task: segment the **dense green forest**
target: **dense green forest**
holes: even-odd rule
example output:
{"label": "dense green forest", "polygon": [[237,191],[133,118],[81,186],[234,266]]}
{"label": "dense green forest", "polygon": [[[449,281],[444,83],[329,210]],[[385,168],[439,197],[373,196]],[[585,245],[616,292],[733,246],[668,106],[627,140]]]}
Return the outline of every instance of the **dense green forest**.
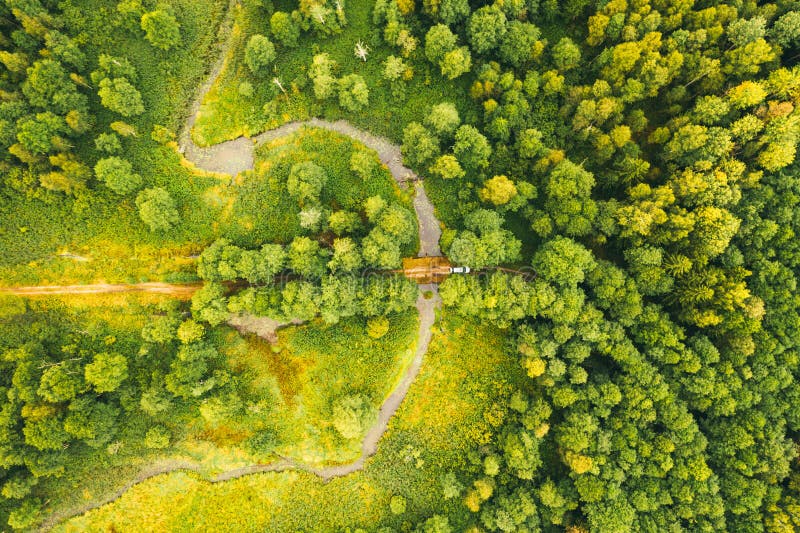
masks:
{"label": "dense green forest", "polygon": [[[195,461],[195,471],[148,480],[117,501],[58,526],[64,530],[185,530],[185,520],[203,516],[197,529],[228,530],[618,532],[788,532],[800,529],[800,291],[800,163],[795,161],[800,132],[800,5],[791,1],[633,0],[241,0],[2,0],[0,21],[0,286],[157,281],[202,284],[191,298],[27,298],[0,293],[0,519],[14,529],[29,529],[104,498],[156,461]],[[432,343],[409,393],[365,467],[324,484],[308,472],[273,472],[205,485],[217,473],[283,458],[319,468],[353,462],[424,335],[425,314],[440,295]],[[309,127],[253,144],[251,168],[233,176],[202,170],[178,141],[191,114],[190,141],[198,150],[314,117],[339,121],[386,138],[373,150],[365,138]],[[399,269],[426,244],[420,194],[433,201],[443,255],[472,271],[419,290]],[[415,191],[386,156],[392,142],[425,185]],[[220,69],[195,111],[191,103],[221,53]],[[246,321],[274,326],[267,336],[241,327]],[[102,468],[107,479],[85,479]]]}

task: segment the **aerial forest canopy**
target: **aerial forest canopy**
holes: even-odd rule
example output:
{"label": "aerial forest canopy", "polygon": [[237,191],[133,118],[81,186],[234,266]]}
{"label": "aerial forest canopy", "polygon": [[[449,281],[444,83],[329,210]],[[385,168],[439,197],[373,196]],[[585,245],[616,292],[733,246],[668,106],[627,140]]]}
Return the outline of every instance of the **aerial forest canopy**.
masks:
{"label": "aerial forest canopy", "polygon": [[[428,355],[421,367],[482,356],[458,337],[477,330],[514,371],[498,363],[490,382],[426,383],[424,391],[449,390],[476,414],[445,438],[407,422],[423,411],[399,409],[362,479],[383,506],[363,516],[344,505],[337,530],[447,532],[784,532],[800,530],[800,161],[800,4],[789,2],[670,0],[241,0],[121,0],[3,0],[0,17],[0,287],[95,281],[196,283],[191,300],[138,301],[116,320],[112,306],[0,295],[0,517],[13,529],[29,529],[64,511],[82,469],[96,464],[130,476],[124,465],[217,453],[258,465],[279,457],[320,468],[353,460],[414,353],[413,306],[419,310],[419,342],[433,331],[436,362]],[[470,272],[419,290],[402,272],[403,258],[427,254],[430,245]],[[316,512],[325,516],[349,485],[314,486]],[[240,332],[242,322],[270,323],[269,344]],[[53,259],[72,246],[93,258]],[[215,74],[196,108],[191,105],[207,73]],[[271,131],[297,122],[308,126],[270,137]],[[430,242],[429,219],[442,231],[438,242]],[[275,325],[304,324],[275,333]],[[443,415],[428,412],[434,428]]]}

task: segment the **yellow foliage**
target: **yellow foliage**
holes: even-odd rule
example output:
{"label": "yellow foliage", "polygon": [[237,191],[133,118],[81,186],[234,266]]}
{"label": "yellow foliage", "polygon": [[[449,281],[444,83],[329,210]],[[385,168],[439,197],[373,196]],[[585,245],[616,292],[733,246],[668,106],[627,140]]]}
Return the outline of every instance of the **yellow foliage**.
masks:
{"label": "yellow foliage", "polygon": [[729,90],[727,95],[733,108],[741,109],[759,104],[766,98],[767,92],[760,83],[752,81],[745,81]]}
{"label": "yellow foliage", "polygon": [[545,42],[541,40],[539,40],[534,44],[532,52],[532,59],[536,60],[540,57],[544,50],[545,46]]}
{"label": "yellow foliage", "polygon": [[593,462],[592,458],[587,456],[568,451],[565,454],[565,460],[568,466],[577,474],[582,474],[591,470],[593,466]]}
{"label": "yellow foliage", "polygon": [[523,362],[527,372],[528,377],[534,378],[538,377],[543,374],[546,370],[546,362],[538,357],[524,359],[526,360]]}
{"label": "yellow foliage", "polygon": [[476,513],[480,510],[481,500],[478,494],[474,489],[470,489],[467,493],[464,499],[464,504],[471,512]]}
{"label": "yellow foliage", "polygon": [[516,196],[518,191],[514,182],[504,175],[497,175],[485,182],[485,186],[479,191],[479,196],[483,201],[490,202],[496,206],[503,205],[507,203]]}
{"label": "yellow foliage", "polygon": [[483,414],[484,418],[491,426],[498,427],[501,425],[505,417],[505,412],[503,408],[496,403],[494,403],[485,410]]}
{"label": "yellow foliage", "polygon": [[589,34],[587,38],[587,43],[591,46],[599,45],[605,38],[605,32],[610,20],[608,16],[599,13],[590,17],[588,23],[589,30]]}
{"label": "yellow foliage", "polygon": [[400,11],[403,15],[408,15],[414,12],[415,8],[415,0],[397,0],[397,4]]}
{"label": "yellow foliage", "polygon": [[477,494],[481,501],[486,501],[492,496],[494,488],[494,483],[492,479],[484,477],[477,480],[472,484],[477,492]]}
{"label": "yellow foliage", "polygon": [[490,114],[497,110],[499,106],[498,102],[494,99],[493,98],[486,100],[483,104],[484,110],[486,114]]}
{"label": "yellow foliage", "polygon": [[26,404],[22,407],[21,414],[23,418],[33,420],[38,420],[55,414],[56,410],[55,406],[44,404],[39,405],[31,404]]}
{"label": "yellow foliage", "polygon": [[484,89],[483,84],[479,81],[475,81],[470,88],[470,96],[474,99],[478,99],[484,96]]}
{"label": "yellow foliage", "polygon": [[619,125],[612,129],[610,136],[612,140],[616,147],[620,148],[628,142],[631,138],[631,132],[630,128],[626,125]]}

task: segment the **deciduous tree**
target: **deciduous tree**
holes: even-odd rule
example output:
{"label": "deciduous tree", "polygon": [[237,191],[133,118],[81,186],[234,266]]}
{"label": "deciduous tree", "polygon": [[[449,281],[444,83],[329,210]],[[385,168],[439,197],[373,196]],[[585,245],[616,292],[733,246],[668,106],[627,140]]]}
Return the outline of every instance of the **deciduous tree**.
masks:
{"label": "deciduous tree", "polygon": [[145,224],[153,231],[166,231],[174,227],[180,220],[174,201],[167,191],[157,187],[143,190],[139,193],[136,199],[136,204],[138,208],[140,217]]}
{"label": "deciduous tree", "polygon": [[274,61],[276,57],[275,46],[268,38],[263,35],[257,34],[250,37],[245,48],[245,62],[252,73],[263,73]]}
{"label": "deciduous tree", "polygon": [[110,157],[99,160],[95,167],[95,176],[117,194],[124,195],[132,192],[136,190],[141,186],[142,182],[141,176],[133,172],[131,164],[127,161],[118,157]]}
{"label": "deciduous tree", "polygon": [[145,31],[145,35],[148,41],[154,46],[164,50],[168,50],[177,45],[180,41],[180,25],[173,14],[163,9],[158,9],[144,14],[141,19],[141,28]]}
{"label": "deciduous tree", "polygon": [[112,392],[118,389],[122,382],[127,378],[128,372],[128,363],[126,357],[118,353],[109,353],[105,352],[96,354],[93,359],[92,363],[87,364],[84,370],[85,379],[88,384],[92,385],[95,391],[99,393]]}

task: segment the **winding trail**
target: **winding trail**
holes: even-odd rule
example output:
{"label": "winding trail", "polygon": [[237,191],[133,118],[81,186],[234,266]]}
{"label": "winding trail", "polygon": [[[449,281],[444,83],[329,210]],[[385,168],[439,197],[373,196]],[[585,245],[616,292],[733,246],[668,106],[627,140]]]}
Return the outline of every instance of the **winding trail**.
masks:
{"label": "winding trail", "polygon": [[[420,239],[420,257],[442,255],[438,245],[441,234],[440,221],[435,216],[434,209],[418,176],[409,168],[403,165],[400,147],[384,137],[374,135],[358,128],[344,120],[331,121],[315,118],[305,121],[289,122],[275,129],[262,133],[251,139],[242,137],[208,147],[199,147],[193,142],[190,131],[200,109],[199,105],[194,107],[194,112],[180,138],[180,151],[186,159],[202,170],[235,176],[242,171],[254,169],[254,154],[257,146],[293,133],[307,126],[329,130],[353,138],[376,152],[400,187],[406,188],[408,182],[415,182],[415,192],[414,205],[419,225]],[[201,99],[212,85],[208,82],[205,92],[201,93]]]}
{"label": "winding trail", "polygon": [[[441,226],[420,179],[412,170],[403,165],[400,148],[387,139],[362,130],[343,120],[333,122],[316,118],[300,122],[291,122],[250,139],[242,137],[209,147],[198,147],[192,139],[191,132],[201,108],[201,103],[226,65],[228,54],[226,44],[190,109],[190,115],[179,138],[179,150],[197,169],[234,176],[240,172],[253,168],[255,148],[261,144],[292,133],[305,126],[324,128],[350,137],[375,150],[401,188],[407,188],[409,181],[415,184],[414,207],[418,221],[420,243],[418,257],[442,255],[439,245]],[[257,464],[222,472],[209,479],[213,484],[256,473],[298,470],[313,473],[325,482],[363,469],[368,458],[375,454],[380,440],[388,428],[389,421],[399,408],[420,370],[432,336],[432,330],[441,301],[436,284],[421,285],[416,307],[419,314],[419,329],[415,355],[398,384],[381,405],[375,422],[367,432],[362,442],[360,457],[349,463],[317,468],[282,457],[270,464]],[[113,502],[135,485],[155,476],[177,471],[203,473],[200,465],[183,459],[174,459],[150,465],[117,491],[100,501],[96,501],[71,510],[54,514],[47,518],[39,528],[44,531],[67,519]],[[127,290],[145,290],[149,292],[196,290],[188,284],[180,286],[164,284],[102,286],[112,290],[92,290],[101,286],[67,286],[67,290],[84,293],[101,292],[123,292]],[[12,290],[17,294],[24,295],[56,293],[53,287],[25,287]],[[231,0],[229,12],[220,29],[220,36],[229,33],[232,25],[232,9],[237,0]]]}

